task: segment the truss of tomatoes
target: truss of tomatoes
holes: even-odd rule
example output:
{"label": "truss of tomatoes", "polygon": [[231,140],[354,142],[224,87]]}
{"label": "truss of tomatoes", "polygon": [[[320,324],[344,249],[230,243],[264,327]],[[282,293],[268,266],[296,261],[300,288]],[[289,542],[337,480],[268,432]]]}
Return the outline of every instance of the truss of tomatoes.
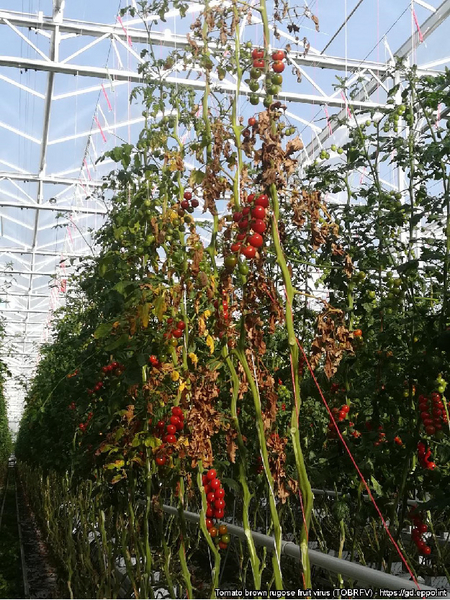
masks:
{"label": "truss of tomatoes", "polygon": [[257,195],[252,193],[248,196],[246,206],[243,207],[241,211],[236,211],[233,215],[233,221],[237,226],[239,232],[235,234],[235,239],[231,245],[230,249],[232,254],[225,257],[224,263],[226,268],[230,270],[234,269],[238,263],[238,255],[242,254],[246,259],[251,260],[256,257],[257,250],[261,249],[264,245],[264,239],[262,234],[266,231],[266,210],[269,206],[269,197],[265,193]]}
{"label": "truss of tomatoes", "polygon": [[161,467],[165,465],[169,456],[173,453],[173,446],[177,441],[177,433],[182,431],[184,427],[184,414],[181,408],[177,406],[171,408],[171,416],[167,419],[161,419],[156,426],[156,436],[164,442],[158,447],[155,460],[156,464]]}
{"label": "truss of tomatoes", "polygon": [[102,372],[98,381],[97,381],[92,389],[91,388],[87,389],[88,395],[93,395],[99,392],[103,388],[105,384],[103,378],[114,376],[118,377],[122,376],[125,369],[124,365],[117,362],[118,361],[113,361],[108,364],[102,367]]}
{"label": "truss of tomatoes", "polygon": [[209,534],[217,546],[221,549],[226,549],[230,541],[230,537],[228,534],[227,526],[223,524],[220,525],[216,522],[224,518],[225,510],[225,491],[222,486],[220,481],[217,477],[217,471],[211,468],[202,478],[202,482],[207,499],[206,526]]}
{"label": "truss of tomatoes", "polygon": [[275,50],[272,54],[272,60],[271,69],[273,73],[267,72],[267,67],[266,53],[263,49],[255,48],[252,52],[252,67],[250,71],[250,80],[249,85],[251,92],[249,99],[251,104],[256,106],[260,102],[260,98],[257,93],[260,90],[258,81],[265,71],[267,74],[265,84],[266,97],[264,99],[264,105],[268,108],[273,102],[273,97],[279,94],[281,90],[282,77],[281,74],[285,68],[285,52],[282,50]]}
{"label": "truss of tomatoes", "polygon": [[423,539],[423,535],[428,531],[428,527],[423,521],[423,516],[412,511],[409,516],[413,523],[414,527],[411,532],[411,537],[421,555],[428,556],[431,554],[431,549],[426,543]]}
{"label": "truss of tomatoes", "polygon": [[420,416],[426,434],[433,437],[437,432],[442,430],[444,425],[448,424],[448,419],[441,396],[438,392],[432,392],[430,399],[423,395],[419,395],[419,406]]}

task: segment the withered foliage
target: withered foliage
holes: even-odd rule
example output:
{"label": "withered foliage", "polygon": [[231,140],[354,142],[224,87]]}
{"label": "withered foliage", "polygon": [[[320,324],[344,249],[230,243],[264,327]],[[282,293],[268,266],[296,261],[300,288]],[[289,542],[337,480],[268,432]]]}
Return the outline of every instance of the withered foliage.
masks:
{"label": "withered foliage", "polygon": [[275,492],[282,502],[285,503],[289,495],[289,492],[286,487],[286,470],[285,472],[286,454],[285,450],[287,443],[287,438],[283,437],[280,437],[278,433],[271,433],[268,437],[266,441],[269,452],[269,464],[274,482]]}
{"label": "withered foliage", "polygon": [[195,468],[199,460],[203,460],[203,466],[208,469],[213,463],[214,459],[211,441],[211,437],[221,429],[221,420],[219,412],[215,409],[215,404],[219,395],[219,389],[217,382],[219,371],[211,371],[206,366],[198,365],[195,373],[190,373],[190,392],[189,396],[190,406],[186,421],[187,428],[190,433],[188,442],[187,455],[192,458],[191,467]]}
{"label": "withered foliage", "polygon": [[310,362],[312,368],[314,369],[318,366],[323,354],[325,357],[324,372],[328,379],[334,375],[340,362],[346,352],[353,354],[353,333],[349,332],[345,324],[344,312],[342,310],[333,308],[326,306],[323,312],[318,315],[317,321],[316,336],[312,344]]}

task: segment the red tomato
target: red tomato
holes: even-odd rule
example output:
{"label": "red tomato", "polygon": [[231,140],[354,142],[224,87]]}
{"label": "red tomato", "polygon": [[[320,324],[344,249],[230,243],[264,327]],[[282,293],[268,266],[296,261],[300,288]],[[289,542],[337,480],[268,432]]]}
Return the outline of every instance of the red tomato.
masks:
{"label": "red tomato", "polygon": [[225,490],[222,488],[220,488],[216,490],[215,494],[216,498],[224,498],[225,494]]}
{"label": "red tomato", "polygon": [[208,530],[212,528],[214,525],[214,524],[212,520],[212,519],[207,518],[209,519],[206,519],[205,524],[206,522],[206,526]]}
{"label": "red tomato", "polygon": [[167,460],[165,456],[161,457],[157,457],[156,459],[156,463],[158,466],[162,466],[166,463],[166,459]]}
{"label": "red tomato", "polygon": [[206,476],[207,476],[208,481],[212,481],[212,480],[216,479],[217,475],[217,471],[214,469],[210,469],[207,474]]}
{"label": "red tomato", "polygon": [[256,68],[260,69],[264,69],[265,65],[265,63],[264,59],[260,58],[262,59],[257,59],[253,61],[253,67]]}
{"label": "red tomato", "polygon": [[266,208],[269,206],[269,199],[267,194],[260,194],[256,199],[255,204],[263,207]]}
{"label": "red tomato", "polygon": [[184,194],[184,199],[190,201],[192,197],[192,193],[189,191],[185,191]]}
{"label": "red tomato", "polygon": [[247,236],[247,234],[245,233],[239,233],[236,237],[237,240],[244,240]]}
{"label": "red tomato", "polygon": [[206,515],[209,519],[210,518],[214,516],[214,509],[213,511],[212,507],[208,506],[207,510],[206,511]]}
{"label": "red tomato", "polygon": [[183,417],[183,413],[181,408],[177,406],[173,407],[172,406],[172,411],[171,409],[172,415],[180,417],[180,418]]}
{"label": "red tomato", "polygon": [[224,550],[227,549],[228,545],[228,544],[222,541],[220,541],[219,544],[219,548]]}
{"label": "red tomato", "polygon": [[264,207],[260,206],[255,206],[252,211],[251,214],[254,219],[259,219],[263,220],[265,217],[266,213]]}
{"label": "red tomato", "polygon": [[344,405],[341,407],[341,411],[347,413],[349,412],[350,408],[348,405]]}
{"label": "red tomato", "polygon": [[204,485],[204,490],[206,495],[212,491],[211,486],[209,484],[205,484],[204,482],[203,487]]}
{"label": "red tomato", "polygon": [[431,425],[427,425],[425,430],[428,436],[429,435],[434,435],[436,432],[436,430],[434,426],[430,424]]}
{"label": "red tomato", "polygon": [[425,545],[421,548],[421,553],[425,555],[430,555],[431,553],[431,548],[429,546]]}
{"label": "red tomato", "polygon": [[259,234],[261,234],[265,232],[266,228],[265,222],[261,219],[257,219],[251,222],[251,227],[253,231]]}
{"label": "red tomato", "polygon": [[149,358],[149,362],[153,365],[155,366],[159,363],[158,359],[155,355],[151,355]]}
{"label": "red tomato", "polygon": [[252,57],[254,60],[264,58],[264,51],[260,49],[255,48],[252,52]]}
{"label": "red tomato", "polygon": [[250,212],[251,208],[248,206],[246,207],[242,210],[242,212],[243,216],[247,216]]}
{"label": "red tomato", "polygon": [[211,504],[215,502],[216,497],[214,492],[209,492],[207,496],[207,501]]}
{"label": "red tomato", "polygon": [[199,205],[199,201],[195,198],[191,200],[191,205],[193,208],[197,208]]}
{"label": "red tomato", "polygon": [[177,427],[175,425],[171,424],[167,426],[167,430],[166,428],[167,433],[172,435],[176,433],[177,429]]}
{"label": "red tomato", "polygon": [[214,511],[214,515],[216,519],[222,519],[224,517],[224,513],[225,514],[223,509],[217,509]]}
{"label": "red tomato", "polygon": [[168,434],[170,435],[166,435],[164,441],[171,444],[176,442],[176,436],[174,435]]}
{"label": "red tomato", "polygon": [[253,193],[251,193],[247,198],[247,202],[250,203],[252,203],[253,202],[255,198],[255,194]]}
{"label": "red tomato", "polygon": [[177,328],[172,331],[172,335],[176,338],[181,338],[183,335],[183,331],[181,329]]}
{"label": "red tomato", "polygon": [[219,498],[214,501],[214,507],[217,509],[224,509],[225,505],[225,501],[223,499]]}
{"label": "red tomato", "polygon": [[339,421],[343,421],[345,419],[346,415],[346,414],[343,410],[339,411],[338,415],[338,419]]}
{"label": "red tomato", "polygon": [[231,245],[231,251],[234,252],[239,252],[241,247],[241,244],[238,242],[236,242]]}
{"label": "red tomato", "polygon": [[[215,477],[216,473],[214,473],[214,477],[213,479],[209,479],[210,481],[210,487],[214,490],[216,490],[220,488],[221,487],[221,483],[219,479]],[[214,471],[214,469],[210,470],[213,471]]]}
{"label": "red tomato", "polygon": [[181,421],[179,417],[178,416],[172,415],[170,418],[170,422],[171,424],[176,426],[176,427],[181,424]]}
{"label": "red tomato", "polygon": [[259,248],[263,246],[264,242],[263,238],[262,237],[259,233],[255,233],[249,237],[248,241],[250,245],[256,248]]}
{"label": "red tomato", "polygon": [[250,117],[248,120],[248,125],[252,127],[254,127],[256,125],[257,121],[255,117]]}
{"label": "red tomato", "polygon": [[284,60],[285,56],[285,54],[284,50],[277,50],[272,53],[272,59],[275,61],[280,61]]}
{"label": "red tomato", "polygon": [[180,321],[177,322],[177,328],[183,331],[185,330],[186,326],[185,322],[180,320]]}
{"label": "red tomato", "polygon": [[189,201],[187,200],[183,200],[181,203],[181,208],[185,210],[187,210],[189,207]]}
{"label": "red tomato", "polygon": [[424,411],[422,412],[421,412],[420,416],[422,420],[428,419],[430,418],[430,414],[428,412]]}
{"label": "red tomato", "polygon": [[425,524],[424,523],[420,523],[418,526],[418,531],[419,529],[420,533],[424,533],[428,531],[428,526]]}
{"label": "red tomato", "polygon": [[249,224],[249,223],[248,219],[244,218],[238,223],[239,228],[242,229],[247,229]]}
{"label": "red tomato", "polygon": [[233,220],[234,222],[238,222],[240,221],[242,217],[242,213],[240,212],[235,212],[233,215]]}
{"label": "red tomato", "polygon": [[256,248],[253,246],[249,245],[242,249],[241,252],[247,259],[253,259],[256,255]]}
{"label": "red tomato", "polygon": [[215,527],[213,527],[209,529],[209,533],[211,536],[212,538],[217,537],[218,533],[218,529]]}
{"label": "red tomato", "polygon": [[283,72],[285,68],[285,64],[281,61],[276,61],[272,64],[272,68],[275,73],[281,73]]}
{"label": "red tomato", "polygon": [[361,337],[363,333],[361,329],[356,329],[355,331],[354,329],[354,333],[353,331],[355,337]]}

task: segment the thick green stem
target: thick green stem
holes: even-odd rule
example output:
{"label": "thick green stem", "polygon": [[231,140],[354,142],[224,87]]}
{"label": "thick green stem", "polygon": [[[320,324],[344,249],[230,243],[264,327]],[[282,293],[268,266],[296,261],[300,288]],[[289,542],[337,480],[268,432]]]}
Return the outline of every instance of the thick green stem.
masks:
{"label": "thick green stem", "polygon": [[225,345],[222,355],[225,359],[231,376],[233,385],[232,389],[231,412],[233,423],[237,433],[236,439],[239,451],[239,461],[238,465],[239,471],[239,479],[243,492],[243,523],[249,551],[253,574],[254,582],[254,589],[260,590],[261,586],[261,581],[260,562],[258,558],[254,541],[251,533],[251,529],[249,517],[249,508],[252,495],[250,492],[247,481],[247,464],[245,447],[240,428],[237,412],[237,401],[239,390],[239,379],[233,363]]}
{"label": "thick green stem", "polygon": [[267,479],[269,491],[269,502],[270,512],[274,529],[275,545],[272,561],[274,572],[276,586],[278,590],[283,589],[281,566],[280,562],[281,558],[281,553],[282,531],[277,509],[274,491],[274,483],[270,468],[263,421],[262,412],[261,401],[258,388],[249,366],[244,349],[238,348],[233,351],[238,358],[244,370],[252,395],[254,402],[256,417],[256,425],[262,460],[264,471]]}

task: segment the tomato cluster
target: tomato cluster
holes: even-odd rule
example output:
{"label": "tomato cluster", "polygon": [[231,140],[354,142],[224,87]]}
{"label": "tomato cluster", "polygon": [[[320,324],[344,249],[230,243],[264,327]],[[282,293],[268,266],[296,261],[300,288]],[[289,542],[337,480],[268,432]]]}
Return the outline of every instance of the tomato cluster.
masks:
{"label": "tomato cluster", "polygon": [[104,387],[104,383],[102,379],[108,376],[115,376],[120,377],[123,373],[125,369],[124,365],[117,362],[118,361],[114,361],[102,367],[102,372],[100,376],[100,380],[96,382],[96,383],[92,389],[87,389],[88,395],[92,395],[100,391]]}
{"label": "tomato cluster", "polygon": [[[266,94],[264,101],[264,105],[267,109],[271,106],[274,100],[274,96],[278,95],[281,90],[281,85],[283,80],[281,74],[284,70],[285,66],[284,61],[286,53],[282,50],[277,50],[272,53],[272,64],[271,66],[273,73],[268,72],[266,78],[265,86]],[[265,51],[256,47],[252,52],[252,67],[250,71],[250,81],[249,85],[251,92],[249,100],[251,104],[256,106],[259,102],[261,98],[255,93],[260,90],[258,81],[262,75],[263,71],[267,71],[267,63],[265,57]]]}
{"label": "tomato cluster", "polygon": [[89,424],[93,417],[93,412],[89,412],[86,422],[81,422],[79,425],[79,429],[83,432],[85,432]]}
{"label": "tomato cluster", "polygon": [[211,469],[202,477],[202,481],[207,500],[206,525],[209,533],[217,545],[222,549],[226,549],[231,538],[227,533],[227,528],[225,524],[218,527],[216,521],[224,518],[225,510],[225,491],[221,485],[221,481],[217,477],[217,470]]}
{"label": "tomato cluster", "polygon": [[70,379],[77,376],[79,372],[78,369],[74,371],[74,372],[67,375],[67,379]]}
{"label": "tomato cluster", "polygon": [[186,327],[186,323],[182,320],[178,320],[174,325],[174,319],[170,317],[167,321],[167,323],[169,326],[168,330],[164,333],[163,338],[167,341],[174,347],[178,345],[177,339],[181,338],[184,334],[184,331]]}
{"label": "tomato cluster", "polygon": [[[350,408],[347,404],[343,404],[340,408],[334,407],[331,412],[335,421],[342,422],[345,420],[350,410]],[[330,421],[328,425],[328,437],[333,439],[337,437],[337,432],[333,421],[330,417]]]}
{"label": "tomato cluster", "polygon": [[233,222],[237,224],[239,231],[236,235],[235,239],[230,248],[232,253],[231,257],[226,257],[225,266],[231,270],[236,266],[238,261],[236,255],[240,253],[247,259],[251,260],[256,257],[256,253],[264,244],[264,239],[262,235],[266,230],[266,210],[269,206],[269,197],[265,193],[257,195],[253,193],[248,196],[246,206],[240,211],[233,213]]}
{"label": "tomato cluster", "polygon": [[183,430],[184,426],[184,414],[181,408],[177,406],[171,408],[171,415],[167,423],[164,419],[157,422],[156,429],[156,434],[158,438],[162,439],[164,443],[159,446],[156,458],[156,464],[159,466],[164,466],[167,461],[167,455],[173,453],[167,449],[166,443],[167,445],[175,444],[177,440],[176,433]]}
{"label": "tomato cluster", "polygon": [[436,463],[430,460],[431,456],[431,451],[423,442],[419,442],[417,446],[418,450],[418,458],[421,465],[424,469],[430,470],[434,470],[436,467]]}
{"label": "tomato cluster", "polygon": [[180,204],[180,208],[178,212],[179,216],[183,217],[186,211],[192,213],[199,205],[198,199],[194,198],[191,191],[185,191],[184,194],[183,199]]}
{"label": "tomato cluster", "polygon": [[420,554],[427,556],[431,554],[431,549],[424,541],[422,537],[424,533],[428,532],[428,527],[423,521],[422,515],[413,513],[410,513],[410,517],[415,527],[413,528],[411,533],[411,537],[415,544]]}
{"label": "tomato cluster", "polygon": [[436,434],[436,432],[442,430],[444,424],[448,423],[447,415],[445,411],[443,402],[439,393],[433,392],[431,395],[431,402],[426,396],[422,395],[419,396],[419,405],[420,417],[426,433],[427,435],[432,436]]}

